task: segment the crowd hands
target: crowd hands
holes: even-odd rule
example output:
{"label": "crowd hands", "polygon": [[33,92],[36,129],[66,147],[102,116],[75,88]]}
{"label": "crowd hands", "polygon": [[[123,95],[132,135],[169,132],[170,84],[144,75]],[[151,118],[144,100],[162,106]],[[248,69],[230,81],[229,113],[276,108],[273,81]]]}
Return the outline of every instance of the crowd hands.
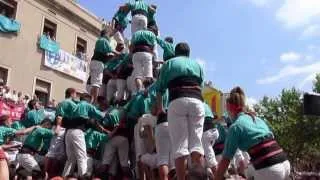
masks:
{"label": "crowd hands", "polygon": [[1,101],[3,101],[9,104],[13,104],[26,105],[29,100],[30,100],[30,96],[29,95],[25,95],[23,96],[22,92],[18,92],[15,90],[10,89],[10,87],[9,86],[5,86],[2,79],[0,81],[0,97]]}
{"label": "crowd hands", "polygon": [[[190,57],[190,49],[187,43],[179,43],[175,46],[172,37],[161,39],[155,17],[157,6],[147,4],[142,0],[136,0],[121,6],[110,23],[106,23],[99,39],[97,40],[93,56],[90,63],[90,76],[88,80],[88,93],[81,93],[80,100],[74,87],[66,89],[65,98],[56,108],[54,119],[49,119],[40,111],[37,99],[28,102],[28,110],[23,120],[14,122],[7,116],[0,117],[0,145],[3,152],[0,156],[0,179],[70,179],[120,179],[161,180],[254,179],[259,180],[270,179],[277,180],[288,179],[290,172],[290,165],[285,154],[274,138],[269,126],[245,106],[245,95],[242,89],[238,87],[232,89],[227,100],[227,112],[220,118],[203,100],[201,92],[204,82],[204,75],[202,67]],[[131,25],[131,43],[126,42],[123,33],[129,22],[127,16],[130,11],[132,16]],[[163,49],[163,63],[158,59],[157,44]],[[112,49],[110,43],[111,37],[117,41],[116,49]]]}

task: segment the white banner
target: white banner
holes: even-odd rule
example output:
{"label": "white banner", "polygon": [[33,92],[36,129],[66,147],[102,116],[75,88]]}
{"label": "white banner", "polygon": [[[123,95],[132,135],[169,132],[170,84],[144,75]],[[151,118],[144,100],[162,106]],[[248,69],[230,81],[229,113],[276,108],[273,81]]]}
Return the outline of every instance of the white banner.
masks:
{"label": "white banner", "polygon": [[45,66],[50,68],[68,75],[80,80],[84,81],[83,82],[87,81],[89,71],[88,66],[88,62],[84,61],[73,55],[60,49],[58,53],[54,53],[46,51],[45,52],[45,57],[44,64]]}

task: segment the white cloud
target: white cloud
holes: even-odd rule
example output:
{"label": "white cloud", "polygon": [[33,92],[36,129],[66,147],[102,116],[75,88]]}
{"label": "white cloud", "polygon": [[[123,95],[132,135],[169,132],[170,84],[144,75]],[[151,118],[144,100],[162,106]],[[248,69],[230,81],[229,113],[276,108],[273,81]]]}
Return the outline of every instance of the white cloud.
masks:
{"label": "white cloud", "polygon": [[295,52],[286,52],[288,53],[283,53],[280,57],[280,61],[284,63],[287,63],[299,61],[301,59],[301,55]]}
{"label": "white cloud", "polygon": [[283,22],[286,27],[291,28],[301,27],[307,25],[308,25],[318,20],[320,16],[320,1],[318,0],[285,0],[284,4],[281,7],[276,13],[276,17],[279,21]]}
{"label": "white cloud", "polygon": [[246,100],[246,103],[249,108],[253,109],[254,105],[256,105],[258,102],[258,100],[252,97],[248,97]]}
{"label": "white cloud", "polygon": [[249,0],[250,2],[259,7],[264,7],[268,5],[272,0]]}
{"label": "white cloud", "polygon": [[298,66],[288,65],[283,68],[275,75],[267,77],[257,80],[257,83],[260,84],[272,84],[277,82],[285,78],[301,75],[310,76],[310,75],[315,73],[320,72],[320,62],[317,62],[315,63],[302,66]]}
{"label": "white cloud", "polygon": [[317,72],[313,73],[312,73],[305,78],[304,79],[300,84],[299,82],[298,88],[301,89],[305,86],[310,83],[312,83],[312,81],[316,78]]}
{"label": "white cloud", "polygon": [[305,58],[305,60],[309,62],[314,60],[315,59],[313,55],[306,55]]}
{"label": "white cloud", "polygon": [[302,33],[301,38],[304,39],[314,37],[320,36],[320,25],[311,25],[306,28],[305,29]]}

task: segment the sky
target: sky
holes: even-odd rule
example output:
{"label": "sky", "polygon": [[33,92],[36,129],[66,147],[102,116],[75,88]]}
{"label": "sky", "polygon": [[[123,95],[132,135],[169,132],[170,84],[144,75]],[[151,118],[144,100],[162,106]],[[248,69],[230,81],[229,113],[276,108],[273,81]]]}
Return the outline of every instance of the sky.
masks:
{"label": "sky", "polygon": [[[173,36],[176,42],[188,42],[191,48],[191,56],[204,66],[206,79],[212,81],[214,86],[224,92],[228,92],[233,86],[239,86],[244,89],[250,103],[255,103],[264,96],[277,97],[283,88],[295,87],[303,91],[312,91],[312,82],[316,73],[320,71],[320,0],[195,0],[144,0],[148,3],[156,4],[158,8],[156,17],[162,37]],[[81,5],[98,16],[110,21],[118,7],[127,0],[77,0]]]}

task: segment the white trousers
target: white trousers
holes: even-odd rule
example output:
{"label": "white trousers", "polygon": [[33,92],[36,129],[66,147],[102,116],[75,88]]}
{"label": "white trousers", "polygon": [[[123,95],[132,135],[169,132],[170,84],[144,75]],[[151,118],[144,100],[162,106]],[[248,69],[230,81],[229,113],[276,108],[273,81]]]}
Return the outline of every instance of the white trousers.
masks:
{"label": "white trousers", "polygon": [[254,173],[254,179],[261,180],[288,180],[290,175],[290,162],[288,161],[284,161],[284,162],[273,165],[273,166],[257,170]]}
{"label": "white trousers", "polygon": [[197,99],[193,98],[184,97],[180,98],[174,100],[169,104],[168,113],[169,133],[172,144],[172,148],[174,155],[175,160],[180,157],[189,155],[193,152],[197,152],[203,155],[204,152],[201,139],[202,139],[204,120],[204,109],[203,102]]}
{"label": "white trousers", "polygon": [[124,99],[124,97],[126,86],[126,80],[120,79],[111,79],[108,81],[107,88],[107,101],[110,103],[113,98],[115,97],[116,100],[119,101]]}
{"label": "white trousers", "polygon": [[135,53],[134,53],[132,58],[134,71],[133,69],[134,80],[135,79],[139,78],[141,79],[148,78],[152,78],[153,76],[153,66],[152,62],[153,56],[151,53],[145,52],[137,52]]}
{"label": "white trousers", "polygon": [[[152,128],[155,127],[156,122],[157,118],[149,114],[146,114],[139,118],[137,123],[134,128],[134,141],[135,145],[136,161],[139,161],[140,157],[144,154],[148,153],[148,149],[149,149],[145,141],[146,138],[143,138],[141,134],[142,134],[144,130],[144,126],[151,126]],[[149,153],[151,153],[150,151]]]}
{"label": "white trousers", "polygon": [[135,79],[133,75],[132,75],[128,77],[127,80],[127,88],[129,92],[129,93],[133,94],[137,92],[137,88],[135,83]]}
{"label": "white trousers", "polygon": [[114,136],[107,144],[106,142],[105,147],[102,164],[107,165],[111,165],[114,158],[114,157],[118,155],[119,160],[122,167],[127,167],[129,166],[128,162],[129,144],[128,139],[122,136]]}
{"label": "white trousers", "polygon": [[163,165],[167,165],[169,168],[170,169],[174,169],[175,167],[175,165],[173,155],[171,148],[172,147],[170,138],[168,126],[168,122],[164,122],[164,123],[159,124],[156,126],[155,133],[155,138],[157,154],[157,167],[159,167]]}
{"label": "white trousers", "polygon": [[218,165],[218,163],[216,159],[214,149],[213,151],[213,146],[215,142],[218,138],[219,137],[219,133],[217,129],[215,127],[214,129],[210,129],[204,132],[202,137],[202,141],[204,150],[205,159],[208,167],[210,168],[214,167]]}
{"label": "white trousers", "polygon": [[157,159],[158,155],[155,153],[152,154],[148,153],[141,156],[141,162],[146,165],[150,167],[152,169],[156,169],[158,167],[157,164]]}
{"label": "white trousers", "polygon": [[97,164],[97,160],[96,160],[93,158],[89,156],[88,155],[87,162],[87,173],[88,175],[92,175],[92,173],[93,173],[95,168]]}
{"label": "white trousers", "polygon": [[144,30],[148,28],[147,27],[148,20],[146,16],[139,14],[137,14],[132,17],[131,27],[131,31],[132,35],[136,32],[140,30]]}
{"label": "white trousers", "polygon": [[40,167],[34,156],[33,156],[30,154],[18,154],[17,156],[17,160],[20,166],[22,166],[27,172],[32,173],[32,171],[41,171]]}
{"label": "white trousers", "polygon": [[90,78],[91,84],[91,86],[98,87],[100,87],[102,84],[103,76],[104,64],[102,62],[94,60],[93,59],[90,63],[90,74],[91,80]]}
{"label": "white trousers", "polygon": [[82,130],[78,129],[69,129],[66,133],[65,141],[66,143],[66,147],[67,161],[64,168],[63,175],[64,177],[73,173],[75,167],[77,164],[78,170],[78,174],[81,176],[87,173],[87,156],[85,140],[84,132]]}

